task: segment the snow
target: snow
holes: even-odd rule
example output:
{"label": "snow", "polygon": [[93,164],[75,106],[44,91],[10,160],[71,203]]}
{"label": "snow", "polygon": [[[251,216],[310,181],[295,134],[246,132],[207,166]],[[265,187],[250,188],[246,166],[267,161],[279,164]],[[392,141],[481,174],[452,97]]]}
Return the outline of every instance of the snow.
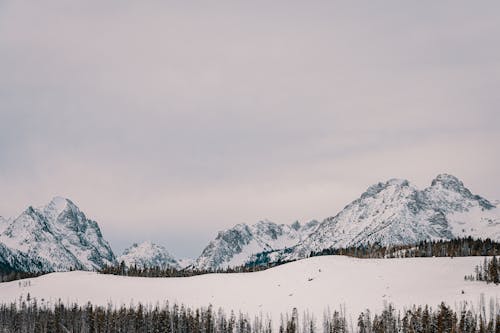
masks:
{"label": "snow", "polygon": [[115,306],[141,303],[148,304],[163,304],[166,300],[195,307],[212,305],[216,308],[222,307],[226,312],[233,310],[255,315],[270,315],[276,324],[280,313],[290,312],[296,306],[300,312],[308,310],[320,320],[327,307],[333,311],[345,306],[348,315],[355,321],[358,314],[368,308],[372,311],[382,311],[384,304],[393,303],[399,310],[414,304],[421,305],[428,304],[434,307],[443,301],[457,309],[464,301],[476,307],[481,298],[499,300],[500,288],[490,283],[464,281],[464,276],[473,274],[475,266],[484,261],[483,257],[446,258],[364,259],[359,259],[340,256],[325,256],[305,259],[260,272],[231,274],[210,274],[186,278],[139,278],[114,276],[80,271],[51,274],[31,279],[29,283],[12,282],[0,283],[0,302],[13,302],[29,294],[39,300],[85,303],[89,302],[100,305],[106,305],[111,301]]}

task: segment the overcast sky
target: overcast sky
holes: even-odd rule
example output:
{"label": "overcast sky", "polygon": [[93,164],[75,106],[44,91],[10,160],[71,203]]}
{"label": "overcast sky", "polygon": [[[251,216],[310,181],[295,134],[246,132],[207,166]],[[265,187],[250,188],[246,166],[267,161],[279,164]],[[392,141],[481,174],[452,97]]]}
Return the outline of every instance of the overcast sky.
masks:
{"label": "overcast sky", "polygon": [[106,237],[118,254],[131,243],[150,239],[164,245],[177,257],[197,256],[218,231],[238,223],[253,223],[265,218],[282,224],[332,216],[372,184],[395,177],[408,179],[423,188],[440,172],[456,174],[472,191],[491,199],[500,199],[500,2],[440,1],[299,1],[208,1],[192,3],[188,1],[0,1],[0,216],[15,216],[29,205],[45,205],[55,194],[70,198],[90,217],[98,221]]}

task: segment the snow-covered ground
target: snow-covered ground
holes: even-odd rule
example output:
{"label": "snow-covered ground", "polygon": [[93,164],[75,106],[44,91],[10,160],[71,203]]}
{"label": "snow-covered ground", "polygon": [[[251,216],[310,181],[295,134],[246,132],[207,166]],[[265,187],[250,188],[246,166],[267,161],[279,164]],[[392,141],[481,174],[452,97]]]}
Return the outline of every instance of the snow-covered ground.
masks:
{"label": "snow-covered ground", "polygon": [[0,283],[0,302],[17,301],[22,295],[25,299],[28,293],[39,300],[85,303],[89,301],[95,304],[105,305],[111,302],[115,305],[144,303],[163,304],[166,300],[196,307],[211,304],[216,308],[221,307],[227,312],[231,310],[240,311],[253,315],[270,314],[276,323],[280,313],[290,312],[296,306],[300,312],[308,310],[321,319],[326,308],[335,310],[345,305],[347,313],[355,320],[360,312],[368,308],[372,311],[380,311],[386,303],[392,303],[399,309],[412,304],[428,304],[436,307],[442,300],[455,307],[465,301],[477,306],[482,294],[487,301],[500,298],[500,287],[482,282],[464,281],[464,276],[474,273],[474,267],[484,260],[480,257],[451,258],[369,259],[358,259],[340,256],[324,256],[311,258],[291,263],[261,272],[232,274],[211,274],[186,278],[142,278],[113,276],[81,271],[51,274],[27,280]]}

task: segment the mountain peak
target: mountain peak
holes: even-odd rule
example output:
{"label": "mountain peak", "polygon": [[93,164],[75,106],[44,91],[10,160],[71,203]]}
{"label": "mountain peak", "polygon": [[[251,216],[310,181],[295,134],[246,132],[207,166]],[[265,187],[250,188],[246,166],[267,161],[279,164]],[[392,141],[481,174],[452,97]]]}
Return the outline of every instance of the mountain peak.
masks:
{"label": "mountain peak", "polygon": [[464,188],[464,185],[462,181],[461,181],[456,177],[450,174],[442,173],[443,174],[439,174],[436,178],[432,180],[431,185],[431,186],[435,186],[440,185],[447,189],[455,190],[458,189]]}
{"label": "mountain peak", "polygon": [[176,259],[162,246],[156,244],[151,241],[145,241],[139,244],[135,243],[124,251],[122,255],[118,259],[119,263],[123,261],[128,267],[136,266],[140,268],[150,267],[149,268],[157,267],[166,268],[170,267],[179,269],[180,266]]}
{"label": "mountain peak", "polygon": [[70,200],[66,198],[59,196],[55,196],[49,203],[44,206],[40,207],[39,210],[44,212],[50,219],[54,220],[63,212],[69,209],[73,211],[78,212],[79,210],[77,206]]}
{"label": "mountain peak", "polygon": [[400,187],[409,186],[409,181],[405,179],[393,178],[391,179],[389,179],[386,183],[385,182],[386,186],[395,186]]}
{"label": "mountain peak", "polygon": [[458,178],[452,175],[443,173],[438,175],[431,183],[431,185],[427,190],[426,188],[427,193],[434,192],[434,195],[439,194],[442,198],[440,201],[440,205],[443,205],[443,200],[447,201],[450,199],[445,199],[450,196],[445,194],[446,191],[443,192],[442,189],[446,190],[450,193],[455,193],[452,195],[457,195],[467,199],[472,200],[476,202],[483,208],[489,210],[496,207],[496,206],[486,199],[478,195],[473,194]]}
{"label": "mountain peak", "polygon": [[384,183],[385,182],[380,182],[370,186],[361,196],[362,199],[369,197],[373,197],[377,195],[379,193],[389,188],[393,188],[397,189],[405,187],[409,187],[410,185],[409,181],[405,179],[393,178],[388,180]]}

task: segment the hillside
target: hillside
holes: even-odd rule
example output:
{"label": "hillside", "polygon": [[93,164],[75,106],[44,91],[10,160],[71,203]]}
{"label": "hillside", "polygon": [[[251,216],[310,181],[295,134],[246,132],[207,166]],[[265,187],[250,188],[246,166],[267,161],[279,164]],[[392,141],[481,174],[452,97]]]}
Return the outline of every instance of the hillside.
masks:
{"label": "hillside", "polygon": [[477,305],[482,293],[488,298],[500,298],[500,290],[497,286],[480,282],[464,281],[464,276],[473,273],[474,267],[482,261],[482,257],[448,258],[377,259],[357,259],[339,256],[323,256],[298,261],[256,273],[220,274],[210,274],[186,278],[136,278],[107,275],[81,271],[51,274],[31,279],[0,284],[0,303],[15,301],[29,294],[39,300],[73,302],[84,304],[89,301],[97,305],[106,305],[110,301],[117,305],[124,304],[176,302],[192,306],[206,306],[211,303],[215,308],[223,307],[225,311],[238,310],[252,314],[271,314],[275,320],[280,313],[290,311],[292,307],[313,312],[319,320],[327,307],[333,310],[345,305],[348,314],[356,314],[368,308],[372,311],[381,310],[386,303],[393,303],[399,308],[412,304],[428,304],[434,306],[443,301],[453,306],[465,301]]}

